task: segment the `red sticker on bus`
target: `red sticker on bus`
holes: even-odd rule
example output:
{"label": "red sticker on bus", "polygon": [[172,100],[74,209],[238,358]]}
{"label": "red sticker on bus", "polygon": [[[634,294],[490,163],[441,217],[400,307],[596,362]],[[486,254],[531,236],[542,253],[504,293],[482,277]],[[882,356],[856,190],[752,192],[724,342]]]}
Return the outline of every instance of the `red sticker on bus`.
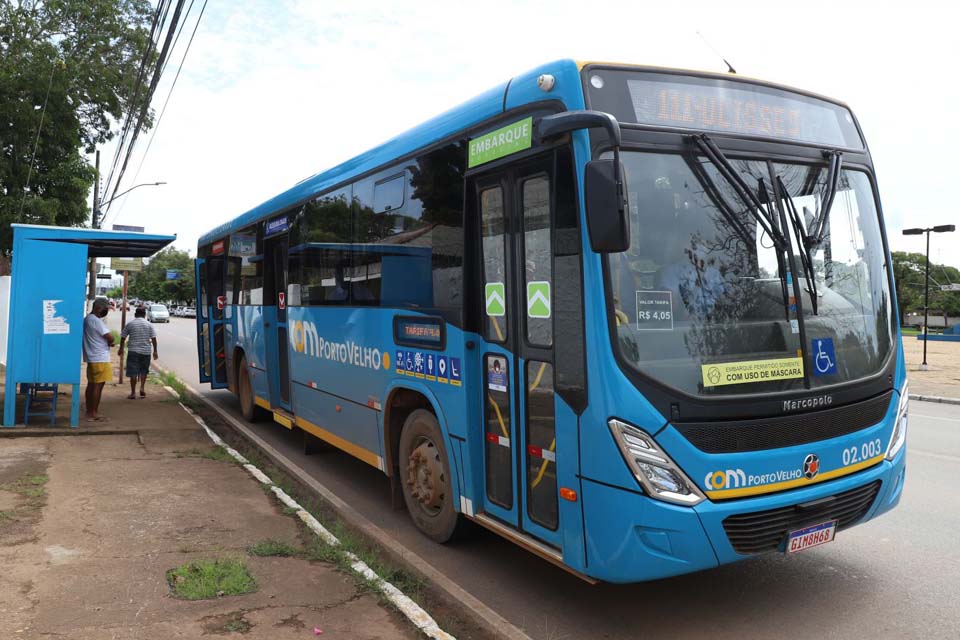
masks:
{"label": "red sticker on bus", "polygon": [[278,295],[278,306],[281,310],[285,309],[285,293],[283,292],[279,292]]}
{"label": "red sticker on bus", "polygon": [[217,296],[217,300],[216,301],[218,310],[223,310],[226,304],[226,297],[224,296]]}
{"label": "red sticker on bus", "polygon": [[211,253],[214,255],[218,255],[224,253],[224,242],[225,241],[221,240],[214,243],[211,248]]}

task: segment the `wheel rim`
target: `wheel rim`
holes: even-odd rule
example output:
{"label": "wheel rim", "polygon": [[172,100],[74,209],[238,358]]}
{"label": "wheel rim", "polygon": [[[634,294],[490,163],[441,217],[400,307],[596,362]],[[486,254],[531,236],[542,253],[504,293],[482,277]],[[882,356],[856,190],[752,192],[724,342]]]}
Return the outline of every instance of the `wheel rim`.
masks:
{"label": "wheel rim", "polygon": [[432,516],[440,514],[446,494],[446,480],[439,448],[428,438],[420,437],[416,441],[407,461],[407,473],[406,482],[410,495],[424,512]]}

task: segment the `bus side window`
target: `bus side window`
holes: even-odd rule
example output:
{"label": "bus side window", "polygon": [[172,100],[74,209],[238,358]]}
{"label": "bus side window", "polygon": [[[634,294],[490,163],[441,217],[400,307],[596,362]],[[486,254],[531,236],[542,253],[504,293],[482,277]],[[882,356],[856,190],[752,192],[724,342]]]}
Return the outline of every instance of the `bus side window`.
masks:
{"label": "bus side window", "polygon": [[298,289],[300,296],[290,296],[294,300],[298,300],[301,306],[338,305],[349,305],[349,278],[351,230],[353,224],[352,191],[349,186],[323,195],[305,204],[299,212],[290,227],[288,289]]}

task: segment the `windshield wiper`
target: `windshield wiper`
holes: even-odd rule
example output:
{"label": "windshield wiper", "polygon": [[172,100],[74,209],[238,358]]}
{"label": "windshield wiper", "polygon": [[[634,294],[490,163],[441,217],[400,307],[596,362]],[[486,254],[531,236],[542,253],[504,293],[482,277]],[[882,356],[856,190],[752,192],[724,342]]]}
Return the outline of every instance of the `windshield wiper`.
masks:
{"label": "windshield wiper", "polygon": [[842,153],[838,151],[823,151],[829,162],[827,182],[827,189],[824,195],[824,200],[819,214],[815,220],[810,234],[805,237],[805,245],[814,249],[822,243],[825,235],[830,212],[839,184],[842,167]]}
{"label": "windshield wiper", "polygon": [[781,178],[778,174],[776,177],[775,190],[780,193],[775,193],[775,198],[786,203],[785,209],[793,228],[795,236],[801,244],[800,251],[801,264],[807,284],[807,290],[810,295],[812,313],[817,316],[818,308],[818,295],[816,283],[816,276],[813,261],[813,251],[812,238],[804,233],[804,228],[801,223],[801,219],[791,196]]}
{"label": "windshield wiper", "polygon": [[765,209],[757,196],[750,188],[709,136],[705,134],[693,135],[693,140],[707,158],[717,169],[720,174],[730,185],[766,234],[771,238],[778,250],[783,251],[787,250],[787,244],[786,240]]}

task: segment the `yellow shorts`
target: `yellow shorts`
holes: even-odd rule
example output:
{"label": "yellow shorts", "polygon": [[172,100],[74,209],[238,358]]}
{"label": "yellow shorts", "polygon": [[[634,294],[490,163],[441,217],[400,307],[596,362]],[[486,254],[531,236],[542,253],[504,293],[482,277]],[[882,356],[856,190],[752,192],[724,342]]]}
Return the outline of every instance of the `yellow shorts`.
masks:
{"label": "yellow shorts", "polygon": [[87,379],[90,384],[106,383],[112,381],[112,367],[111,363],[87,363]]}

